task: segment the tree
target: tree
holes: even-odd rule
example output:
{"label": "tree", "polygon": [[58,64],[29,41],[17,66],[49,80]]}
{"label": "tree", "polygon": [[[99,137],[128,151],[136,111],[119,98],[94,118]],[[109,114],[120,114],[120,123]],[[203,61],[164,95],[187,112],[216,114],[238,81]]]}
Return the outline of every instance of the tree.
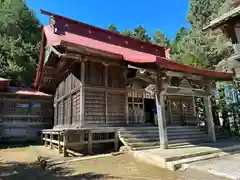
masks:
{"label": "tree", "polygon": [[207,32],[202,32],[202,27],[209,23],[212,19],[218,16],[219,12],[223,6],[225,6],[227,2],[224,0],[190,0],[190,9],[188,15],[188,20],[192,26],[189,31],[182,29],[177,34],[175,39],[172,45],[172,57],[182,63],[202,68],[214,69],[216,64],[229,55],[231,51],[228,40],[221,31],[217,31],[213,33]]}
{"label": "tree", "polygon": [[130,37],[133,37],[133,32],[131,30],[127,29],[126,29],[120,33],[122,34],[122,35]]}
{"label": "tree", "polygon": [[138,39],[142,41],[149,42],[151,41],[151,39],[147,33],[145,28],[144,28],[140,25],[136,28],[135,28],[133,33],[133,37]]}
{"label": "tree", "polygon": [[118,29],[117,28],[114,24],[110,24],[108,28],[108,30],[115,33],[119,33]]}
{"label": "tree", "polygon": [[23,0],[1,0],[0,7],[0,71],[1,77],[12,79],[11,84],[14,85],[31,85],[36,71],[36,67],[39,49],[39,44],[41,37],[41,32],[40,25],[38,21],[35,17],[34,12],[30,11]]}
{"label": "tree", "polygon": [[157,44],[158,45],[166,48],[170,47],[170,43],[168,39],[160,30],[156,30],[156,31],[153,36],[153,43]]}

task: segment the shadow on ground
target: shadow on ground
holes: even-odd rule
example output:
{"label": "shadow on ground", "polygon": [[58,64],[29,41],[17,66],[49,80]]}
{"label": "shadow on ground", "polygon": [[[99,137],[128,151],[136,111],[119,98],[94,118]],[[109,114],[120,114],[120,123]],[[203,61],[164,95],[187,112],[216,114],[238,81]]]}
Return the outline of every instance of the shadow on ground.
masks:
{"label": "shadow on ground", "polygon": [[122,179],[114,176],[110,176],[106,174],[98,174],[91,172],[87,172],[82,174],[72,175],[70,175],[74,172],[70,169],[65,167],[60,167],[55,164],[51,164],[47,169],[42,168],[38,163],[25,164],[23,163],[14,162],[10,162],[6,163],[0,163],[0,179],[3,180],[17,180],[15,179],[22,180],[26,179],[45,180],[43,179],[50,180],[85,180],[110,179]]}
{"label": "shadow on ground", "polygon": [[0,142],[0,149],[16,148],[22,148],[31,146],[36,145],[40,145],[40,143],[35,141],[31,141],[22,143],[16,142],[10,143],[4,142]]}

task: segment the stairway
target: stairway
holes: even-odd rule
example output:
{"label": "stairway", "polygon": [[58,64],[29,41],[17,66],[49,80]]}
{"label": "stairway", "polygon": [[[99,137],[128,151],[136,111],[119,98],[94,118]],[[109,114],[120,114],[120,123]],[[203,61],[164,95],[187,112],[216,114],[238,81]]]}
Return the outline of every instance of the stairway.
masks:
{"label": "stairway", "polygon": [[[123,144],[128,147],[132,150],[140,150],[158,148],[160,144],[159,139],[158,127],[156,126],[140,126],[138,127],[121,127],[119,130],[119,137]],[[201,129],[195,126],[169,126],[171,127],[167,127],[167,132],[169,148],[177,148],[209,142],[210,139],[205,130],[201,130]]]}

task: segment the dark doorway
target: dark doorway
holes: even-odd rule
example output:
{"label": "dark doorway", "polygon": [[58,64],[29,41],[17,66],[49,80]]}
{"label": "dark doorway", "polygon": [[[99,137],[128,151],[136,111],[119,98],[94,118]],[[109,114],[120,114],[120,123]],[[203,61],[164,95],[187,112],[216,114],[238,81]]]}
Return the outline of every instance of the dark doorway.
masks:
{"label": "dark doorway", "polygon": [[145,117],[146,123],[153,124],[154,124],[154,114],[155,104],[155,100],[153,99],[144,99],[145,113]]}

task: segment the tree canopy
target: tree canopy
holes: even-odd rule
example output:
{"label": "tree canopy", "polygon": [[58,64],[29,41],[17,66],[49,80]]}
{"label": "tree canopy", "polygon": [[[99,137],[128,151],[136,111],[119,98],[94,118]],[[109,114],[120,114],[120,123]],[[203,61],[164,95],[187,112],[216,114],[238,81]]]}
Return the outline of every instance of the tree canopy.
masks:
{"label": "tree canopy", "polygon": [[209,23],[212,19],[216,18],[219,14],[227,11],[229,6],[227,0],[190,0],[190,7],[189,12],[187,16],[188,20],[192,27],[188,30],[182,27],[177,34],[172,44],[172,58],[184,64],[195,66],[201,68],[214,69],[216,64],[229,55],[231,52],[230,44],[228,40],[221,31],[211,32],[203,32],[202,28]]}
{"label": "tree canopy", "polygon": [[108,28],[108,30],[115,33],[119,33],[118,29],[117,28],[114,24],[110,24]]}
{"label": "tree canopy", "polygon": [[153,41],[152,39],[153,43],[154,43],[158,45],[163,47],[168,48],[170,47],[170,43],[168,37],[167,39],[166,35],[163,34],[160,30],[156,30],[153,36]]}
{"label": "tree canopy", "polygon": [[1,77],[12,79],[11,84],[16,85],[22,85],[31,86],[36,70],[36,66],[39,50],[39,43],[41,36],[41,32],[40,25],[33,12],[29,10],[23,0],[1,0],[0,3],[0,71]]}

